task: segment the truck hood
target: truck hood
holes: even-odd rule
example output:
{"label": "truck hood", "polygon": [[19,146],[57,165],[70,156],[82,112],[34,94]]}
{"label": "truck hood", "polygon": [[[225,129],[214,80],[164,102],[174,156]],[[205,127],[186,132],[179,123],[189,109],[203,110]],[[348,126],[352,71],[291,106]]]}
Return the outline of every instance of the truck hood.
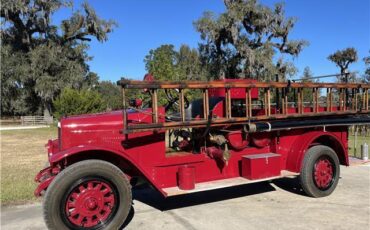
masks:
{"label": "truck hood", "polygon": [[103,139],[106,140],[117,137],[122,136],[120,132],[123,128],[123,120],[122,111],[112,111],[112,112],[84,115],[72,116],[60,119],[60,127],[59,135],[61,146],[61,150],[75,146],[79,146],[89,144],[99,144]]}
{"label": "truck hood", "polygon": [[101,128],[107,126],[115,125],[119,122],[122,126],[123,125],[122,120],[122,111],[113,111],[111,112],[100,113],[94,114],[90,114],[78,115],[66,117],[61,119],[61,128],[68,129],[72,129],[76,130],[81,129],[87,129],[85,128],[94,129]]}

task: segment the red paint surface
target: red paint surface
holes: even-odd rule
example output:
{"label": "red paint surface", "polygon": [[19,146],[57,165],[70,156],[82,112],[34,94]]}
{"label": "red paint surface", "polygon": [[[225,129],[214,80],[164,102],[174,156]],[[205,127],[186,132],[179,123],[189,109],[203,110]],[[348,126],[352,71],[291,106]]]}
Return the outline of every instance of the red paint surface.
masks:
{"label": "red paint surface", "polygon": [[191,190],[195,188],[195,169],[193,166],[183,165],[178,168],[178,185],[180,189],[185,190]]}
{"label": "red paint surface", "polygon": [[[123,127],[122,110],[106,113],[89,115],[75,116],[61,119],[59,140],[50,141],[47,145],[49,160],[52,168],[63,168],[76,161],[87,159],[92,157],[105,160],[109,160],[122,168],[129,177],[138,176],[143,176],[164,195],[162,188],[178,186],[178,175],[179,167],[186,165],[194,167],[195,172],[194,179],[195,183],[237,177],[241,176],[241,165],[243,156],[273,152],[281,155],[279,159],[278,170],[288,170],[299,173],[304,154],[310,146],[317,144],[330,144],[338,154],[342,164],[348,164],[347,145],[347,127],[327,128],[325,132],[321,129],[305,129],[265,133],[251,133],[246,140],[239,134],[229,136],[230,148],[230,157],[227,164],[223,164],[204,153],[197,154],[187,153],[167,156],[165,152],[165,132],[146,132],[129,134],[127,141],[125,135],[121,134]],[[152,109],[148,109],[143,113],[129,111],[128,116],[128,123],[150,123],[152,119],[150,113]],[[58,173],[57,169],[53,174],[50,170],[49,177],[40,175],[38,180],[40,184],[37,190],[38,195],[47,187],[51,180],[45,181]],[[224,104],[221,100],[213,109],[213,116],[224,117]],[[160,122],[164,122],[164,108],[159,108],[159,116]],[[264,110],[254,110],[254,113],[264,113]],[[243,147],[251,140],[250,145]],[[292,109],[288,113],[297,112]],[[235,99],[240,96],[234,94]]]}
{"label": "red paint surface", "polygon": [[252,180],[266,178],[270,177],[279,176],[281,171],[280,164],[280,160],[281,156],[278,154],[257,154],[259,155],[254,155],[246,156],[242,158],[242,176],[248,179]]}
{"label": "red paint surface", "polygon": [[236,131],[227,134],[226,137],[231,147],[235,150],[242,150],[249,146],[249,137],[244,132],[240,131]]}

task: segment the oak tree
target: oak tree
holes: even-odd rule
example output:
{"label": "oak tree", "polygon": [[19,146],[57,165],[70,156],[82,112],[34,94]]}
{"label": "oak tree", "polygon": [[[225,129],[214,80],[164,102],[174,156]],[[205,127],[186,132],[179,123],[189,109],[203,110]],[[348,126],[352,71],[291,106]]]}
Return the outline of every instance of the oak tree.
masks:
{"label": "oak tree", "polygon": [[2,93],[2,114],[39,114],[43,112],[46,116],[51,112],[53,99],[59,94],[64,87],[81,88],[91,76],[87,62],[92,58],[87,55],[88,42],[94,38],[101,42],[107,41],[108,35],[116,25],[114,21],[100,19],[93,8],[85,3],[79,8],[73,10],[71,16],[63,20],[60,25],[54,24],[52,20],[54,14],[59,10],[66,7],[72,10],[72,1],[58,0],[3,0],[0,12],[2,21],[1,36],[2,45],[1,54],[1,64],[3,68],[1,73]]}
{"label": "oak tree", "polygon": [[366,83],[370,83],[370,56],[368,56],[363,59],[365,63],[366,67],[364,75],[364,82]]}
{"label": "oak tree", "polygon": [[273,8],[260,4],[257,0],[224,0],[226,11],[218,15],[212,12],[205,12],[201,18],[194,22],[196,29],[200,34],[203,41],[199,47],[203,63],[207,66],[211,74],[215,77],[223,75],[229,78],[236,78],[243,77],[254,78],[262,80],[275,80],[275,74],[280,74],[283,78],[287,75],[295,73],[295,67],[284,57],[297,57],[307,43],[302,40],[290,40],[289,36],[296,22],[295,18],[285,16],[284,5],[278,2]]}
{"label": "oak tree", "polygon": [[344,82],[345,81],[349,81],[348,77],[346,76],[350,76],[346,73],[348,73],[348,69],[350,64],[356,62],[358,59],[357,50],[354,48],[350,47],[342,50],[339,50],[332,54],[328,56],[328,59],[337,65],[340,69],[341,76],[339,80]]}

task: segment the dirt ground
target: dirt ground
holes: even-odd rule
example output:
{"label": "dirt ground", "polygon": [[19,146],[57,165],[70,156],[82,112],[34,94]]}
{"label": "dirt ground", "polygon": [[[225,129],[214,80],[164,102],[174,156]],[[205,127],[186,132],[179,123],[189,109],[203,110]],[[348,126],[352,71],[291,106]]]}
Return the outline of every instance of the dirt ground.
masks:
{"label": "dirt ground", "polygon": [[[297,186],[296,179],[281,179],[273,181],[242,186],[164,199],[157,193],[147,188],[134,191],[134,203],[132,212],[126,224],[126,229],[148,229],[152,230],[175,229],[205,230],[264,229],[347,229],[366,230],[370,229],[370,165],[358,165],[360,166],[341,167],[341,178],[336,189],[333,194],[327,197],[316,199],[305,196]],[[42,217],[42,206],[38,203],[31,205],[16,206],[3,208],[1,215],[2,223],[2,229],[13,230],[21,230],[25,229],[40,230],[46,229]]]}

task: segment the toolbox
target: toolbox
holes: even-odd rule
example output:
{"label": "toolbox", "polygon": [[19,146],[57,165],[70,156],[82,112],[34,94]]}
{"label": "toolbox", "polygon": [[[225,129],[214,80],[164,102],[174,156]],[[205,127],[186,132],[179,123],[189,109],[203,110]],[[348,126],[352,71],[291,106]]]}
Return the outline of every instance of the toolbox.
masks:
{"label": "toolbox", "polygon": [[280,159],[281,155],[280,154],[270,153],[265,153],[263,154],[246,155],[242,157],[242,162],[241,166],[242,168],[241,173],[242,171],[242,177],[252,180],[261,179],[271,177],[279,176],[281,171],[280,164]]}

